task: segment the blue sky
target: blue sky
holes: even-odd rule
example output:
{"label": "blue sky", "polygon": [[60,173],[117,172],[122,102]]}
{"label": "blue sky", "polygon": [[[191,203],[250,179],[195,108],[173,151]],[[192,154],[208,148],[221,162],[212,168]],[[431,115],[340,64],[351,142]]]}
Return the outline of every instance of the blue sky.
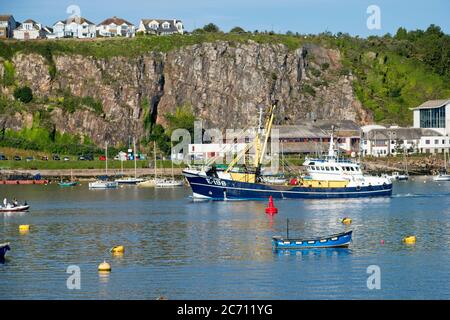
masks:
{"label": "blue sky", "polygon": [[[222,30],[227,31],[235,26],[240,26],[247,30],[272,30],[283,33],[289,30],[294,32],[307,33],[317,33],[325,31],[338,32],[347,32],[353,35],[359,35],[363,37],[388,33],[395,33],[399,26],[403,26],[409,30],[416,29],[424,29],[432,23],[439,25],[446,33],[450,33],[450,0],[302,0],[167,0],[163,1],[141,0],[0,0],[0,13],[12,13],[18,21],[32,18],[47,25],[51,25],[56,21],[67,17],[66,9],[71,5],[76,5],[80,7],[82,16],[96,23],[100,22],[106,18],[116,15],[137,24],[140,18],[175,18],[182,19],[188,31],[210,22],[217,24]],[[378,5],[381,10],[381,30],[369,30],[366,25],[366,21],[369,16],[366,12],[368,5]]]}

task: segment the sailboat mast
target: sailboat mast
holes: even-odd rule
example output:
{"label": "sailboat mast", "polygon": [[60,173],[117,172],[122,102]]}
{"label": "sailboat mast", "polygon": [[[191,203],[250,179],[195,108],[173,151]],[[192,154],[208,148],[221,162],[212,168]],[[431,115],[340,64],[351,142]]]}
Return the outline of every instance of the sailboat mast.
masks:
{"label": "sailboat mast", "polygon": [[105,173],[107,177],[108,173],[108,155],[107,150],[108,146],[108,142],[105,142]]}
{"label": "sailboat mast", "polygon": [[172,181],[174,181],[174,175],[173,160],[173,155],[172,142],[171,145],[171,154],[170,159],[171,163],[171,167]]}
{"label": "sailboat mast", "polygon": [[157,176],[156,169],[157,169],[156,154],[156,143],[154,140],[154,178],[156,183]]}
{"label": "sailboat mast", "polygon": [[134,151],[133,149],[134,157],[134,162],[135,176],[135,180],[137,177],[137,173],[136,160],[137,162],[136,157],[136,145],[135,138],[134,136],[133,141]]}

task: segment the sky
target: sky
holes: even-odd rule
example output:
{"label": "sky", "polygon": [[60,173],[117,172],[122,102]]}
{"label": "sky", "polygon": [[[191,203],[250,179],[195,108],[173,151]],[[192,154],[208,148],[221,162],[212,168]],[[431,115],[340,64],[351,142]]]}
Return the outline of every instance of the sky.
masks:
{"label": "sky", "polygon": [[[280,33],[290,31],[305,34],[315,34],[327,31],[334,33],[342,32],[365,37],[372,35],[394,34],[399,27],[404,27],[408,30],[425,29],[431,24],[439,25],[445,33],[450,33],[450,0],[444,0],[256,0],[157,0],[4,0],[0,0],[0,14],[12,13],[17,21],[22,21],[30,18],[50,26],[58,20],[65,19],[71,14],[66,11],[72,5],[78,6],[81,12],[81,16],[97,24],[109,17],[116,16],[123,18],[137,25],[141,18],[181,19],[188,31],[212,22],[219,26],[221,30],[228,31],[235,26],[240,26],[246,30],[273,31]],[[368,28],[367,21],[372,12],[366,13],[370,5],[377,5],[380,10],[380,28]]]}

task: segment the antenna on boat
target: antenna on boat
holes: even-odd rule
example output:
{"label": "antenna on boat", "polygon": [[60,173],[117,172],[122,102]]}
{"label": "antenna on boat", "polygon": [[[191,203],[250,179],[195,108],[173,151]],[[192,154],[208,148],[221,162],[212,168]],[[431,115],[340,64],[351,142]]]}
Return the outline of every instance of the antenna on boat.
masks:
{"label": "antenna on boat", "polygon": [[331,135],[329,147],[328,156],[330,157],[334,157],[334,125],[332,125],[331,130]]}

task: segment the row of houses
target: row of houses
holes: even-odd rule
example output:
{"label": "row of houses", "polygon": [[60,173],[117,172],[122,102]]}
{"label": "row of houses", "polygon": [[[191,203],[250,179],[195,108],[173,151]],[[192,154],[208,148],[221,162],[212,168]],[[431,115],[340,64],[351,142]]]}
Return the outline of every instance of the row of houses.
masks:
{"label": "row of houses", "polygon": [[101,37],[134,37],[137,33],[159,35],[184,34],[184,26],[181,20],[175,19],[141,19],[138,26],[124,19],[115,16],[107,19],[98,24],[96,24],[85,18],[77,16],[55,22],[52,26],[45,26],[31,19],[26,20],[21,23],[17,22],[12,15],[0,15],[0,39],[16,39],[20,40],[39,39],[78,38],[83,39]]}
{"label": "row of houses", "polygon": [[[384,157],[406,153],[410,154],[423,153],[441,153],[450,151],[450,99],[428,101],[417,107],[412,109],[414,121],[413,127],[404,128],[396,126],[387,127],[379,125],[368,125],[360,127],[352,121],[326,121],[322,120],[304,121],[295,125],[274,126],[273,128],[278,130],[279,151],[286,155],[309,155],[325,153],[328,149],[332,127],[334,127],[335,144],[342,153],[355,157],[359,155],[363,156]],[[232,142],[224,141],[224,144],[189,144],[189,154],[192,159],[206,159],[218,156],[226,156],[226,151],[230,151],[232,147]],[[238,144],[233,151],[243,150],[245,144]]]}

